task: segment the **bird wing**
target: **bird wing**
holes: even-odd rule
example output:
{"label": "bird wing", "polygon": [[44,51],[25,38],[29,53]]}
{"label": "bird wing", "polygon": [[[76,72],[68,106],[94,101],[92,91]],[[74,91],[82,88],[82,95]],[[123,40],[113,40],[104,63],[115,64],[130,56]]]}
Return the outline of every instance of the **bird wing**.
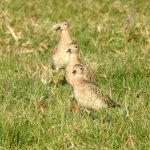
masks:
{"label": "bird wing", "polygon": [[112,99],[101,90],[100,89],[97,85],[88,81],[87,82],[86,86],[87,90],[91,91],[91,92],[93,96],[98,98],[108,105],[110,107],[120,107],[120,105],[119,105],[113,101],[112,100]]}
{"label": "bird wing", "polygon": [[95,84],[89,81],[85,80],[85,81],[84,85],[88,92],[89,90],[92,94],[97,96],[98,94],[99,96],[100,91],[99,87]]}
{"label": "bird wing", "polygon": [[90,78],[90,82],[93,78],[92,73],[93,75],[92,70],[90,67],[86,66],[87,76],[89,80]]}
{"label": "bird wing", "polygon": [[89,67],[90,66],[85,63],[83,61],[82,63],[84,66],[85,70],[84,70],[87,78],[91,80],[89,81],[93,81],[94,78],[92,69]]}

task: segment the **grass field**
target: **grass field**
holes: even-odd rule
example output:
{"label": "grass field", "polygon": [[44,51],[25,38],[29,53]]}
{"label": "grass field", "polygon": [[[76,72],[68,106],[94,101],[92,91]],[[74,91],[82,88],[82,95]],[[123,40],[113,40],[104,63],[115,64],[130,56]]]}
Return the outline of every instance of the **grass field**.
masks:
{"label": "grass field", "polygon": [[[123,0],[121,1],[109,0],[29,0],[1,0],[0,3],[0,150],[14,150],[18,149],[23,150],[31,149],[36,150],[58,150],[62,149],[67,150],[120,150],[124,149],[129,150],[146,150],[150,149],[150,55],[150,4],[148,0]],[[72,27],[72,36],[80,45],[80,50],[81,58],[90,64],[95,73],[97,84],[109,94],[112,99],[123,106],[122,109],[109,109],[98,112],[92,112],[88,115],[83,107],[79,110],[71,111],[70,104],[73,102],[71,86],[58,81],[63,77],[64,72],[62,71],[53,75],[50,68],[50,58],[52,49],[58,42],[59,34],[51,30],[55,24],[63,20],[69,20]]]}

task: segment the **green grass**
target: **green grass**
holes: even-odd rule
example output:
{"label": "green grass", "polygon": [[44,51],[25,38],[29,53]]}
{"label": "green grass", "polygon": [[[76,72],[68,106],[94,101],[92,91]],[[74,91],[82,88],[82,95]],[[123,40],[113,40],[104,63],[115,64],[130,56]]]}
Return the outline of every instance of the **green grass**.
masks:
{"label": "green grass", "polygon": [[[125,149],[149,150],[150,146],[150,47],[150,23],[149,19],[150,13],[150,8],[149,1],[145,0],[123,0],[121,1],[109,0],[34,0],[30,1],[22,0],[1,0],[0,3],[0,149],[4,150],[11,149],[9,150],[18,149],[22,150],[31,149],[37,150],[62,149],[97,150],[116,149],[120,150]],[[98,112],[92,112],[89,116],[83,109],[75,111],[70,111],[69,106],[72,101],[72,88],[67,84],[61,84],[55,85],[59,77],[64,73],[57,74],[53,77],[50,69],[50,61],[51,51],[58,41],[58,35],[50,29],[56,24],[63,19],[71,21],[73,39],[77,41],[80,45],[80,51],[82,59],[89,62],[95,73],[97,83],[101,88],[106,90],[111,97],[124,107],[121,109],[109,109]],[[43,113],[36,103],[39,100],[43,100],[47,107]],[[18,42],[13,38],[8,26],[13,30],[16,35]],[[53,78],[56,80],[53,84]]]}

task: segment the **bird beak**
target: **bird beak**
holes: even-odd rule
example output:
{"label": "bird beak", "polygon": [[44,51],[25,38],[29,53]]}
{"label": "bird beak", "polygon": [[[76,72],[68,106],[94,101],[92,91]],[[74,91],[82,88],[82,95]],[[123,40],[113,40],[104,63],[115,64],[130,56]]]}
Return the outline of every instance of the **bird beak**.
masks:
{"label": "bird beak", "polygon": [[61,29],[61,27],[60,26],[56,27],[55,31],[56,30],[57,31]]}
{"label": "bird beak", "polygon": [[75,75],[76,71],[77,70],[73,70],[72,74]]}
{"label": "bird beak", "polygon": [[69,50],[65,53],[71,53],[71,49],[67,49]]}
{"label": "bird beak", "polygon": [[60,30],[61,30],[61,24],[57,24],[52,28],[57,31]]}

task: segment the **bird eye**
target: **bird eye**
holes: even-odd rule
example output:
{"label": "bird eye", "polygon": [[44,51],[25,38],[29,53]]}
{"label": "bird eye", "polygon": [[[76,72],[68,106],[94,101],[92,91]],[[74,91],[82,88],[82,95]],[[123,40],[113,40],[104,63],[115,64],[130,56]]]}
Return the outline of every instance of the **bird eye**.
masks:
{"label": "bird eye", "polygon": [[78,46],[75,46],[75,48],[78,48]]}
{"label": "bird eye", "polygon": [[80,70],[83,70],[83,68],[80,68]]}
{"label": "bird eye", "polygon": [[67,25],[66,22],[65,25]]}

